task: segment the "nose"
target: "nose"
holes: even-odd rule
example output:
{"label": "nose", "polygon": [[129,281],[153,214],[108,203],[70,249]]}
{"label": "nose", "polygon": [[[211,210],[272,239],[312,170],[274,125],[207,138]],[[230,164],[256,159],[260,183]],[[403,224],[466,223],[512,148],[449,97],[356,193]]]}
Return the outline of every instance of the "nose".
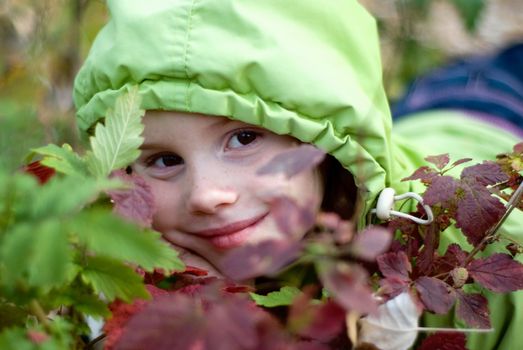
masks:
{"label": "nose", "polygon": [[238,199],[238,192],[233,188],[224,183],[226,179],[231,177],[224,174],[219,175],[206,173],[199,175],[195,174],[192,178],[191,185],[187,188],[189,192],[187,203],[188,209],[191,213],[200,214],[213,214],[222,208],[235,203]]}

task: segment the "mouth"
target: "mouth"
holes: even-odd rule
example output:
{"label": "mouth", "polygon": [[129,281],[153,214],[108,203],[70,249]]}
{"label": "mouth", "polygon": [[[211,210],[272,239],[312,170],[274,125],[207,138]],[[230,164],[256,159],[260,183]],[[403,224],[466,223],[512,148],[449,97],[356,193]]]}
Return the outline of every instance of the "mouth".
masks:
{"label": "mouth", "polygon": [[263,214],[249,219],[243,220],[226,225],[222,227],[195,232],[194,234],[204,239],[218,249],[228,249],[240,246],[244,244],[249,236],[249,235],[254,229],[269,213],[265,213]]}

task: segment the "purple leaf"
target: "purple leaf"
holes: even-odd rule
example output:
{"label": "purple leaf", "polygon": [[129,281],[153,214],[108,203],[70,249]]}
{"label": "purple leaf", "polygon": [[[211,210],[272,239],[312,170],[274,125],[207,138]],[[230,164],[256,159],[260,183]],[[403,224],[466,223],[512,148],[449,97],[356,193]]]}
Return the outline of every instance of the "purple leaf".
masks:
{"label": "purple leaf", "polygon": [[456,311],[457,316],[463,320],[468,326],[476,328],[491,328],[491,325],[489,317],[488,302],[484,296],[480,294],[464,294],[461,290],[457,290],[458,300]]}
{"label": "purple leaf", "polygon": [[523,264],[513,259],[509,254],[497,253],[486,258],[473,260],[467,267],[468,270],[472,278],[478,283],[489,290],[500,293],[505,293],[523,289]]}
{"label": "purple leaf", "polygon": [[131,318],[127,325],[123,335],[116,345],[116,350],[153,349],[163,350],[172,349],[214,349],[218,350],[241,349],[262,349],[279,348],[285,345],[285,337],[276,320],[261,309],[254,307],[252,303],[235,294],[225,294],[210,296],[203,293],[203,299],[194,296],[190,297],[180,294],[175,294],[155,300],[140,312]]}
{"label": "purple leaf", "polygon": [[226,275],[234,280],[243,280],[264,275],[270,275],[275,273],[298,257],[301,250],[301,243],[288,239],[282,239],[280,240],[267,240],[254,244],[245,245],[234,249],[225,256],[222,261],[222,270]]}
{"label": "purple leaf", "polygon": [[423,196],[424,203],[428,205],[444,204],[453,199],[455,193],[458,187],[458,181],[450,176],[439,176],[434,178],[426,191]]}
{"label": "purple leaf", "polygon": [[265,165],[257,170],[257,175],[274,175],[280,173],[284,174],[286,178],[290,178],[296,175],[314,168],[320,163],[321,163],[325,156],[325,152],[309,144],[303,144],[298,147],[292,149],[281,153],[277,155]]}
{"label": "purple leaf", "polygon": [[415,280],[415,285],[418,292],[423,303],[427,309],[438,314],[444,314],[448,312],[454,303],[456,296],[453,288],[452,288],[446,283],[436,278],[423,276]]}
{"label": "purple leaf", "polygon": [[337,303],[348,311],[353,310],[362,313],[373,313],[377,308],[377,304],[372,295],[372,290],[369,286],[369,277],[367,271],[360,266],[355,264],[350,264],[343,262],[322,261],[317,263],[320,279],[325,287],[332,295],[334,299]]}
{"label": "purple leaf", "polygon": [[467,350],[466,345],[466,337],[464,333],[454,332],[438,332],[431,335],[424,339],[420,346],[417,350]]}
{"label": "purple leaf", "polygon": [[387,277],[384,279],[380,279],[379,283],[384,295],[386,295],[391,298],[393,298],[402,293],[408,290],[410,284],[410,280],[401,279],[396,277]]}
{"label": "purple leaf", "polygon": [[424,183],[428,183],[434,178],[439,175],[438,174],[434,169],[427,166],[423,166],[419,168],[413,173],[413,174],[408,177],[402,179],[401,181],[405,181],[420,180]]}
{"label": "purple leaf", "polygon": [[377,259],[378,266],[381,272],[385,277],[396,278],[401,280],[410,281],[409,275],[412,271],[412,267],[407,256],[403,251],[400,251],[395,253],[393,252],[380,255]]}
{"label": "purple leaf", "polygon": [[296,202],[291,198],[285,196],[281,196],[271,200],[271,211],[274,219],[280,232],[292,237],[292,236],[297,235],[301,236],[302,233],[310,229],[315,224],[315,215],[312,208],[303,208],[296,204]]}
{"label": "purple leaf", "polygon": [[517,144],[513,147],[513,152],[517,154],[523,154],[523,142],[521,142]]}
{"label": "purple leaf", "polygon": [[387,250],[391,243],[392,239],[392,234],[387,229],[377,226],[373,226],[365,229],[356,235],[351,244],[351,252],[358,258],[368,261],[374,261],[378,255]]}
{"label": "purple leaf", "polygon": [[497,164],[493,162],[489,161],[482,162],[484,163],[468,167],[463,170],[461,174],[461,179],[466,180],[472,180],[484,186],[493,185],[502,182],[507,181],[509,178],[507,174],[502,171],[501,167]]}
{"label": "purple leaf", "polygon": [[442,154],[433,156],[428,156],[424,158],[426,161],[431,163],[435,165],[438,170],[441,170],[448,164],[449,160],[449,155],[447,152],[446,154]]}
{"label": "purple leaf", "polygon": [[472,158],[463,158],[461,159],[460,159],[452,163],[451,167],[454,167],[461,164],[468,162],[472,160]]}
{"label": "purple leaf", "polygon": [[311,303],[311,298],[305,294],[295,299],[290,309],[288,319],[288,323],[293,332],[298,334],[304,338],[317,340],[323,342],[327,342],[336,336],[340,334],[345,325],[346,313],[344,309],[331,300],[321,304]]}
{"label": "purple leaf", "polygon": [[488,229],[498,222],[505,212],[505,207],[498,198],[493,197],[489,191],[483,186],[466,181],[462,181],[459,190],[461,192],[457,203],[456,220],[456,227],[461,228],[467,239],[472,245],[477,246],[485,236]]}
{"label": "purple leaf", "polygon": [[154,199],[150,188],[142,177],[135,174],[129,175],[122,170],[120,170],[113,172],[112,177],[115,177],[131,185],[131,189],[109,191],[108,193],[114,203],[113,210],[120,216],[143,227],[151,227],[154,210]]}
{"label": "purple leaf", "polygon": [[440,233],[439,228],[436,224],[432,224],[423,228],[425,235],[423,244],[423,248],[421,252],[418,257],[417,267],[420,272],[425,275],[430,274],[434,267],[435,253],[439,245],[439,241]]}

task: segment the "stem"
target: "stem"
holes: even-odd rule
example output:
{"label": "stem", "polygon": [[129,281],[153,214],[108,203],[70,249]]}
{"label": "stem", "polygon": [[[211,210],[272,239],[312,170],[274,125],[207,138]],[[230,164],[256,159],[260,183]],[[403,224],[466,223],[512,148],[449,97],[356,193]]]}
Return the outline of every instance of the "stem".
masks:
{"label": "stem", "polygon": [[43,309],[42,307],[36,299],[33,299],[30,303],[30,309],[31,311],[37,318],[42,324],[46,330],[50,331],[50,326],[51,326],[46,314]]}

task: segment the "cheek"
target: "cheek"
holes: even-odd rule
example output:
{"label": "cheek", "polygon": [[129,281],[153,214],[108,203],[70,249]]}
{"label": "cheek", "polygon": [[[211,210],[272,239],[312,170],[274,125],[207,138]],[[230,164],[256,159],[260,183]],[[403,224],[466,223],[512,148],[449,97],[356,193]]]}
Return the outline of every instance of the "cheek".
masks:
{"label": "cheek", "polygon": [[154,207],[155,211],[153,217],[153,228],[161,232],[167,231],[176,225],[177,216],[173,213],[179,213],[180,211],[181,196],[178,190],[172,188],[171,184],[169,187],[168,183],[163,183],[154,180],[149,182],[154,198]]}

